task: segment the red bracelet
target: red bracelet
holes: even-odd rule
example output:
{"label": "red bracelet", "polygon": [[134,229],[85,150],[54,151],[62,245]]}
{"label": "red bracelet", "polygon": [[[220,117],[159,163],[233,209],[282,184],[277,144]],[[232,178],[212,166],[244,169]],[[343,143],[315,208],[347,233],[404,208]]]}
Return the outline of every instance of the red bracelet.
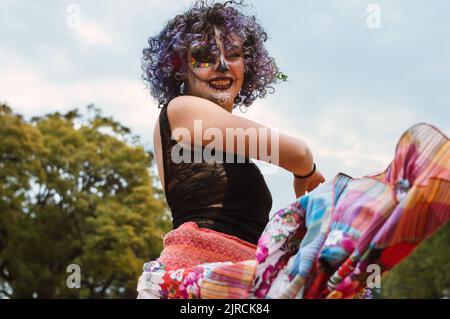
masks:
{"label": "red bracelet", "polygon": [[315,173],[316,169],[316,165],[314,162],[313,168],[311,172],[304,176],[300,176],[295,174],[292,174],[297,178],[302,179],[310,177]]}

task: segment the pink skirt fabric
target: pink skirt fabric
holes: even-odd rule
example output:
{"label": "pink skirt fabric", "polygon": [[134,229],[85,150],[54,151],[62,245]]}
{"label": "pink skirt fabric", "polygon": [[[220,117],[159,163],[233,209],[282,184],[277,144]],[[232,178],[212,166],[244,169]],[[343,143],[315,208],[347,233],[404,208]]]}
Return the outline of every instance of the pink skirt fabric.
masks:
{"label": "pink skirt fabric", "polygon": [[194,222],[186,222],[176,229],[171,231],[165,235],[163,243],[164,248],[160,256],[157,261],[161,262],[170,268],[189,268],[203,263],[218,262],[238,262],[255,258],[256,250],[257,246],[233,236],[225,234],[206,228],[201,228]]}

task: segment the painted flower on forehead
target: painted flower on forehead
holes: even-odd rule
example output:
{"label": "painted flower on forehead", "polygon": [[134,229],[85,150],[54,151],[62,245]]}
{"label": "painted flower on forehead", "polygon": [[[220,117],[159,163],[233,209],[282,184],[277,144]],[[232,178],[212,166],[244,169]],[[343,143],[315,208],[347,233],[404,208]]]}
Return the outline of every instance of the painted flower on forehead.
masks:
{"label": "painted flower on forehead", "polygon": [[[222,40],[226,50],[230,50],[234,44],[231,35],[234,35],[242,41],[239,54],[244,58],[245,75],[239,94],[235,97],[233,108],[241,105],[250,106],[258,97],[263,98],[268,93],[273,93],[274,89],[271,85],[287,78],[278,76],[278,69],[274,60],[268,53],[263,44],[267,39],[267,34],[254,16],[246,15],[239,11],[237,7],[243,7],[243,1],[232,1],[211,4],[206,1],[198,0],[190,9],[169,21],[159,34],[148,39],[149,46],[144,48],[142,61],[143,77],[147,84],[153,97],[157,100],[160,106],[166,104],[175,97],[183,94],[182,88],[187,76],[189,63],[198,67],[206,68],[218,60],[218,48],[214,48],[215,43],[214,38],[216,28],[220,29]],[[188,61],[187,57],[191,46],[206,41],[209,53],[204,52]]]}

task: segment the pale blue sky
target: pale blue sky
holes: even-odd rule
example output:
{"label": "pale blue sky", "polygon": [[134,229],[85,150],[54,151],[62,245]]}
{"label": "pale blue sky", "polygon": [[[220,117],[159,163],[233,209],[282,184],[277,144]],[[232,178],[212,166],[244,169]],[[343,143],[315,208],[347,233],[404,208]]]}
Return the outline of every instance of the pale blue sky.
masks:
{"label": "pale blue sky", "polygon": [[[253,104],[245,116],[304,139],[312,148],[319,168],[329,180],[338,172],[359,176],[383,169],[392,158],[397,140],[408,127],[417,122],[429,122],[448,134],[450,130],[450,41],[449,2],[392,0],[376,1],[352,0],[336,0],[282,1],[254,0],[247,11],[254,13],[268,34],[267,48],[280,67],[289,77],[289,81],[278,85],[275,94]],[[0,5],[0,101],[7,102],[18,112],[28,117],[58,110],[62,111],[95,103],[106,115],[114,117],[140,135],[145,145],[151,148],[153,126],[159,112],[141,80],[140,57],[148,36],[157,33],[168,20],[188,7],[191,1],[123,1],[45,1],[1,0]],[[273,195],[273,211],[286,206],[295,199],[290,173],[280,169],[276,173],[264,175]],[[367,28],[367,6],[372,3],[377,4],[381,10],[381,28]],[[71,3],[80,8],[81,24],[70,29],[70,23]]]}

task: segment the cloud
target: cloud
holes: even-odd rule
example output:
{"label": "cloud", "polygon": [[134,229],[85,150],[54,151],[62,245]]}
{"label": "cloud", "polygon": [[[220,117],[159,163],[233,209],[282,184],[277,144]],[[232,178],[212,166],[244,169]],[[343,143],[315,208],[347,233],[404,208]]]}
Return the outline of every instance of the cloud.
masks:
{"label": "cloud", "polygon": [[[158,109],[146,91],[144,85],[140,80],[123,78],[111,78],[87,81],[59,82],[49,80],[30,63],[15,57],[8,57],[9,64],[0,69],[0,100],[9,104],[16,111],[28,117],[45,114],[49,112],[58,111],[62,112],[75,108],[83,109],[88,104],[95,103],[97,107],[101,108],[106,116],[112,116],[127,126],[131,127],[134,133],[141,135],[144,142],[148,145],[152,139],[152,128],[159,113]],[[7,57],[0,55],[2,59]]]}
{"label": "cloud", "polygon": [[113,39],[112,35],[107,32],[100,24],[90,21],[92,22],[82,22],[79,27],[75,28],[75,31],[80,40],[87,44],[92,44],[113,45]]}

